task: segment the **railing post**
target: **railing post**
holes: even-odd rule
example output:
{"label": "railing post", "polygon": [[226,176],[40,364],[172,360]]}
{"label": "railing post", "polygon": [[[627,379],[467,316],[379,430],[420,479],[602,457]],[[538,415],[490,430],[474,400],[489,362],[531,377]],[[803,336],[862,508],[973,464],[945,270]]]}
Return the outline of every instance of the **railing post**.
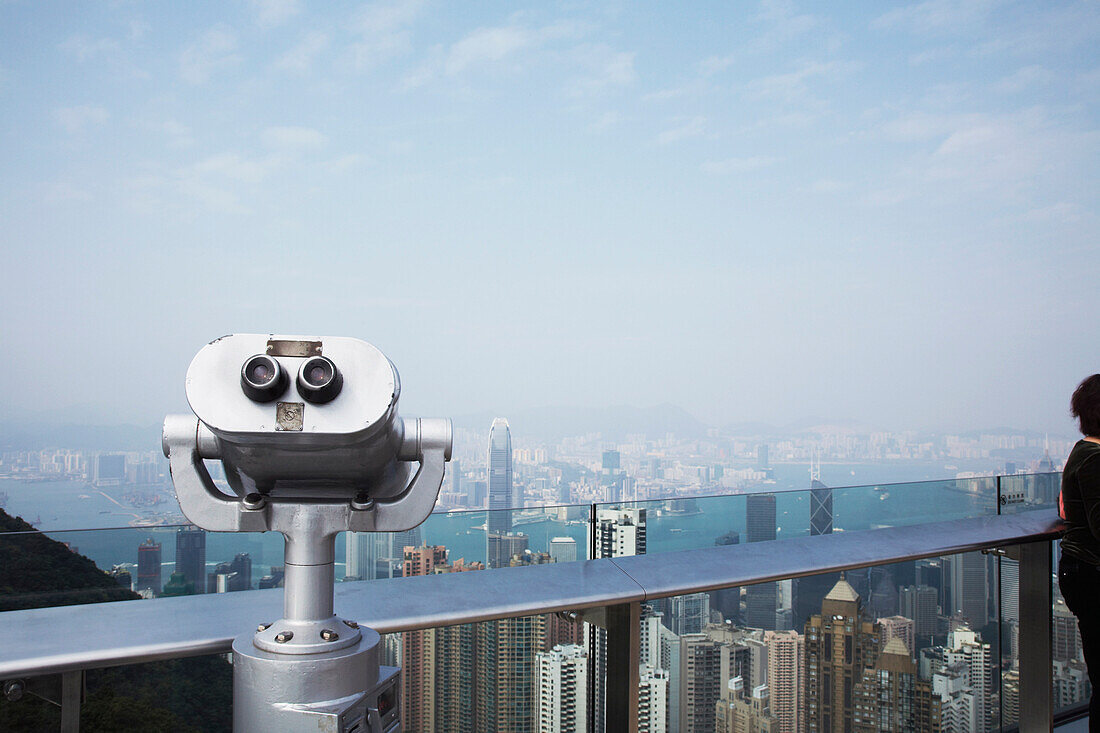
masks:
{"label": "railing post", "polygon": [[639,726],[640,632],[640,602],[607,607],[607,658],[605,687],[606,691],[606,723],[605,730],[637,733]]}
{"label": "railing post", "polygon": [[78,733],[80,724],[80,711],[83,694],[84,680],[84,670],[79,670],[62,673],[61,705],[61,733]]}
{"label": "railing post", "polygon": [[1018,546],[1019,560],[1019,646],[1020,700],[1027,703],[1020,705],[1019,729],[1021,733],[1048,732],[1053,726],[1052,673],[1052,548],[1050,542],[1032,542]]}

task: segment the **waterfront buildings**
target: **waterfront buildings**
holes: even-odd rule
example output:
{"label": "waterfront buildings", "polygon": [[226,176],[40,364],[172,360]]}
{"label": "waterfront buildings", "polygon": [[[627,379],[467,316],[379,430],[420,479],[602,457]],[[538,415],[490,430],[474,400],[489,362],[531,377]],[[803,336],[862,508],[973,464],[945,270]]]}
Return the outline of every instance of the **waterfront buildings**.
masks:
{"label": "waterfront buildings", "polygon": [[162,575],[161,544],[149,538],[138,547],[137,578],[134,588],[137,592],[146,591],[154,595],[160,594],[162,586]]}
{"label": "waterfront buildings", "polygon": [[178,529],[176,533],[176,553],[175,570],[183,575],[184,581],[193,584],[194,592],[201,593],[205,591],[206,585],[206,532],[196,527],[190,526]]}

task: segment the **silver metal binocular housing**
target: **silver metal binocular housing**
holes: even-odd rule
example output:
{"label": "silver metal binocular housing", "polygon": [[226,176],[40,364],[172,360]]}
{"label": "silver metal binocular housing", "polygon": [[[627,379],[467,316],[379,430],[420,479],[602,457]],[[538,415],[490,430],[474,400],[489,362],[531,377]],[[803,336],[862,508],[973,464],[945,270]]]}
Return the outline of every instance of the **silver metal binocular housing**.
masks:
{"label": "silver metal binocular housing", "polygon": [[[183,513],[195,524],[211,531],[287,531],[279,517],[293,505],[329,505],[325,531],[400,531],[419,525],[434,507],[452,445],[451,423],[446,419],[402,419],[398,414],[400,382],[396,368],[377,348],[361,340],[343,337],[312,338],[238,333],[217,339],[199,350],[186,373],[186,396],[195,415],[169,415],[164,422],[163,444]],[[220,459],[234,497],[228,496],[214,485],[202,459]]]}

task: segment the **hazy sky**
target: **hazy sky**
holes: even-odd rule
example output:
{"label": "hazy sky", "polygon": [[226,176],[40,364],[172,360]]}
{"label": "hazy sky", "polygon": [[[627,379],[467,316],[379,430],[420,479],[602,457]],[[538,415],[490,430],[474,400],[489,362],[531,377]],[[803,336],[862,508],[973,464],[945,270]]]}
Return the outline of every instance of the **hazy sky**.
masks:
{"label": "hazy sky", "polygon": [[183,376],[194,351],[219,334],[250,331],[358,336],[381,347],[402,372],[405,414],[447,415],[553,405],[678,404],[709,422],[855,420],[891,429],[1010,426],[1069,433],[1068,397],[1078,380],[1100,369],[1100,5],[1095,2],[752,3],[538,3],[412,2],[63,3],[0,0],[0,244],[4,251],[0,367],[5,421],[37,413],[89,423],[158,422],[165,411],[183,410]]}

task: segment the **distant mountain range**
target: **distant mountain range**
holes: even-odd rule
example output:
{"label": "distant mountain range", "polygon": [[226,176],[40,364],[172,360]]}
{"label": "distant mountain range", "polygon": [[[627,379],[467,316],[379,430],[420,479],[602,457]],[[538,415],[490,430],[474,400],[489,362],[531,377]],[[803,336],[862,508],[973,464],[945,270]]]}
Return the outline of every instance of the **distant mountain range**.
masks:
{"label": "distant mountain range", "polygon": [[682,408],[669,404],[641,408],[628,406],[598,407],[547,407],[513,411],[502,413],[483,412],[454,418],[454,426],[486,433],[494,417],[506,417],[514,433],[537,439],[559,439],[564,436],[600,433],[605,439],[620,440],[631,434],[644,434],[651,439],[661,437],[670,432],[682,437],[692,438],[705,436],[708,426]]}
{"label": "distant mountain range", "polygon": [[[682,408],[667,403],[648,407],[619,406],[603,407],[543,407],[497,413],[487,411],[454,417],[454,427],[486,434],[494,417],[507,417],[514,434],[537,440],[557,441],[563,437],[598,433],[607,441],[620,441],[632,434],[643,434],[649,439],[658,439],[669,433],[688,439],[705,437],[710,426]],[[40,420],[35,422],[16,421],[0,423],[0,450],[29,450],[53,447],[106,451],[137,451],[160,450],[161,425],[80,425],[67,421]],[[811,418],[780,426],[759,422],[730,423],[720,426],[723,434],[777,439],[817,433],[841,433],[864,434],[883,429],[855,422]],[[1009,428],[991,428],[971,431],[921,430],[921,434],[930,435],[950,433],[972,438],[982,434],[1013,434],[1042,439],[1042,432]]]}

